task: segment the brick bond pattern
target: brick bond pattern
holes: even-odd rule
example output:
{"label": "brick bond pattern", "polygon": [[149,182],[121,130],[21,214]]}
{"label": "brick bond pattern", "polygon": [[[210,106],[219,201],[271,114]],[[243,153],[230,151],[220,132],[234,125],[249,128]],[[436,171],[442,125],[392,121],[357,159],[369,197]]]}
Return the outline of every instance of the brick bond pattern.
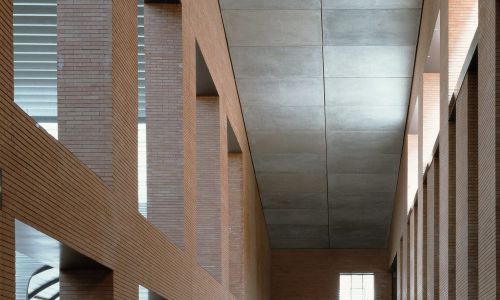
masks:
{"label": "brick bond pattern", "polygon": [[430,166],[427,176],[427,246],[427,263],[426,274],[423,279],[427,281],[427,299],[439,299],[439,289],[437,288],[439,285],[439,253],[438,249],[439,243],[439,183],[439,160],[436,156]]}
{"label": "brick bond pattern", "polygon": [[500,23],[500,6],[497,0],[479,0],[479,8],[478,83],[478,112],[479,116],[478,129],[479,133],[478,144],[479,149],[478,160],[479,184],[478,223],[479,231],[478,235],[479,251],[478,257],[479,263],[479,299],[500,299],[500,278],[499,274],[500,266],[500,205],[498,205],[499,193],[499,178],[497,174],[500,166],[499,129],[499,109],[498,100],[500,96],[500,37],[499,33]]}
{"label": "brick bond pattern", "polygon": [[478,250],[477,237],[477,219],[478,181],[477,164],[478,146],[477,141],[478,137],[477,126],[478,119],[477,112],[477,73],[469,73],[465,79],[457,99],[456,110],[456,129],[457,133],[456,140],[456,233],[457,240],[456,257],[456,297],[459,299],[478,299],[478,284],[477,261]]}
{"label": "brick bond pattern", "polygon": [[[216,84],[221,92],[221,118],[230,120],[241,144],[244,169],[244,246],[243,279],[245,283],[245,299],[268,299],[270,290],[270,260],[265,223],[261,209],[242,118],[218,7],[217,1],[183,1],[184,87],[183,123],[184,127],[184,248],[180,249],[161,232],[142,217],[137,210],[137,21],[136,1],[108,1],[100,1],[108,16],[102,34],[110,34],[111,41],[89,47],[103,50],[95,59],[111,59],[99,65],[107,75],[101,82],[99,97],[107,105],[94,108],[105,109],[98,124],[106,134],[99,135],[104,156],[95,160],[91,157],[97,148],[87,151],[76,143],[71,151],[38,128],[28,115],[13,103],[12,76],[12,1],[3,1],[0,5],[0,33],[2,37],[0,93],[0,166],[4,174],[3,206],[0,211],[1,240],[0,249],[0,298],[8,300],[14,299],[14,220],[17,219],[53,237],[112,270],[112,287],[113,299],[136,299],[139,284],[153,290],[169,299],[234,299],[229,290],[228,267],[222,267],[221,284],[196,263],[196,108],[194,83],[195,73],[194,57],[195,40],[199,41]],[[223,241],[222,266],[229,266],[228,246]],[[227,210],[221,209],[221,227],[227,228]],[[68,105],[79,106],[70,100],[85,99],[66,94]],[[73,63],[67,60],[59,66],[63,72]],[[70,28],[70,20],[66,20],[70,30],[84,32],[90,28]],[[106,156],[112,148],[111,163]],[[221,178],[227,179],[226,171],[221,171]],[[111,93],[106,83],[112,81]],[[221,130],[221,141],[225,139],[225,133]],[[223,164],[221,170],[227,170],[227,165]],[[93,52],[86,47],[81,48],[86,51]],[[226,201],[222,190],[222,202]],[[93,98],[87,101],[94,105]],[[68,117],[67,121],[78,122]],[[224,235],[230,236],[225,228]],[[75,4],[84,6],[86,2]]]}
{"label": "brick bond pattern", "polygon": [[184,199],[183,182],[184,178],[183,135],[183,81],[182,14],[182,8],[180,4],[146,4],[144,8],[145,28],[145,62],[147,155],[147,170],[148,220],[179,247],[184,247]]}
{"label": "brick bond pattern", "polygon": [[273,285],[281,288],[272,288],[272,299],[287,300],[312,299],[338,299],[339,291],[339,274],[352,272],[356,273],[369,272],[375,273],[375,300],[391,299],[391,276],[386,267],[387,254],[385,249],[335,250],[272,250],[272,275]]}

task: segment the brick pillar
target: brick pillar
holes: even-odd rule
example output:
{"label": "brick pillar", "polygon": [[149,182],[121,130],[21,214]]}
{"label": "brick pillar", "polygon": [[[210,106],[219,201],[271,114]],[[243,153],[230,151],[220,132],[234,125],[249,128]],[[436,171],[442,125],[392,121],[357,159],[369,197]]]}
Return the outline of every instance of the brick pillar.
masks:
{"label": "brick pillar", "polygon": [[477,262],[478,247],[477,240],[477,224],[478,220],[477,209],[478,189],[477,185],[478,175],[477,169],[478,157],[478,144],[477,87],[477,74],[471,73],[466,76],[457,100],[456,109],[456,219],[456,287],[457,299],[478,299],[477,288],[478,283]]}
{"label": "brick pillar", "polygon": [[417,286],[417,299],[422,300],[427,298],[427,283],[426,279],[427,261],[427,211],[428,199],[427,190],[428,188],[427,183],[423,183],[422,196],[423,197],[419,197],[418,210],[417,238]]}
{"label": "brick pillar", "polygon": [[0,47],[0,105],[4,106],[4,101],[13,102],[13,78],[14,74],[13,69],[13,11],[12,0],[2,1],[0,5],[0,40],[2,40]]}
{"label": "brick pillar", "polygon": [[113,285],[113,272],[109,270],[97,269],[70,269],[68,270],[61,270],[60,275],[60,299],[71,300],[114,300]]}
{"label": "brick pillar", "polygon": [[[0,39],[2,42],[0,45],[0,110],[3,110],[6,105],[12,105],[13,98],[13,11],[12,0],[7,0],[0,3]],[[3,200],[4,204],[0,211],[0,298],[7,300],[15,300],[15,237],[14,218],[5,211],[5,204],[6,200],[5,193],[3,189]],[[7,137],[0,125],[0,142],[4,143],[3,137]],[[6,155],[2,150],[0,145],[0,157]],[[5,173],[3,180],[5,183]]]}
{"label": "brick pillar", "polygon": [[409,229],[410,233],[409,238],[409,248],[410,256],[409,265],[410,263],[409,269],[410,275],[409,274],[410,285],[409,283],[410,288],[409,299],[412,300],[416,300],[417,298],[416,291],[417,293],[416,281],[417,283],[417,241],[418,211],[416,205],[412,211],[411,210],[410,216],[410,220]]}
{"label": "brick pillar", "polygon": [[439,231],[439,159],[435,157],[430,166],[427,176],[427,254],[427,268],[426,272],[427,288],[427,299],[431,300],[435,299],[439,299],[439,239]]}
{"label": "brick pillar", "polygon": [[402,262],[403,256],[403,251],[402,238],[399,242],[399,244],[397,254],[397,300],[402,300],[402,288],[403,266]]}
{"label": "brick pillar", "polygon": [[79,1],[67,0],[58,0],[57,10],[58,18],[58,104],[59,140],[104,181],[115,189],[132,206],[137,206],[137,123],[137,55],[133,55],[137,50],[137,2],[132,0],[117,1],[107,0]]}
{"label": "brick pillar", "polygon": [[9,215],[4,211],[0,211],[0,287],[0,298],[7,300],[15,300],[15,231],[14,218]]}
{"label": "brick pillar", "polygon": [[500,261],[499,257],[500,253],[500,207],[498,203],[499,194],[498,171],[497,167],[500,161],[500,148],[498,144],[498,138],[500,119],[499,111],[500,71],[500,36],[499,32],[500,24],[500,2],[493,0],[480,0],[479,21],[478,80],[479,84],[478,93],[479,97],[478,106],[479,121],[478,126],[479,135],[478,142],[479,152],[478,157],[479,179],[478,206],[479,222],[478,227],[479,259],[479,299],[500,299]]}
{"label": "brick pillar", "polygon": [[243,234],[243,209],[242,205],[243,187],[242,153],[229,153],[228,158],[229,170],[228,174],[229,186],[229,195],[230,241],[230,265],[229,272],[230,292],[238,299],[243,299],[244,294],[243,269],[244,255]]}
{"label": "brick pillar", "polygon": [[410,232],[409,223],[405,223],[406,227],[403,229],[402,246],[402,300],[408,300],[410,295],[410,277],[409,264],[410,260],[409,233]]}
{"label": "brick pillar", "polygon": [[210,273],[217,281],[221,282],[221,187],[220,174],[221,170],[220,129],[219,100],[215,97],[210,98],[198,98],[196,108],[196,130],[197,164],[197,204],[196,208],[197,226],[197,255],[198,263]]}
{"label": "brick pillar", "polygon": [[184,247],[184,186],[183,89],[182,9],[180,4],[145,4],[144,8],[145,28],[145,48],[146,110],[147,160],[148,220],[156,227],[165,233],[167,237],[179,247]]}

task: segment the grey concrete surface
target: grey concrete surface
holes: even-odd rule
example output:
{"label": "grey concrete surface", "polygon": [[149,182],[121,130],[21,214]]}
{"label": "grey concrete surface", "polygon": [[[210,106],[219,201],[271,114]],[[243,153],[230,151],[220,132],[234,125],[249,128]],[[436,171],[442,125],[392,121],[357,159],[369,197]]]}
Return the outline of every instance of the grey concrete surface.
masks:
{"label": "grey concrete surface", "polygon": [[408,104],[422,0],[312,0],[220,0],[222,14],[252,155],[272,248],[378,248],[386,246],[402,147],[404,127]]}

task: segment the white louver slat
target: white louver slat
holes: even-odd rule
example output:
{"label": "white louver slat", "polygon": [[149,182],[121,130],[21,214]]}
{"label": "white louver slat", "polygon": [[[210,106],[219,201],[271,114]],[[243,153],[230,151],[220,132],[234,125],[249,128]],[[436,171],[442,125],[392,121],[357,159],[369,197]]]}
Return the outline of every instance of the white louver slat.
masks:
{"label": "white louver slat", "polygon": [[38,120],[56,122],[57,114],[57,11],[57,0],[14,0],[14,101],[31,116]]}

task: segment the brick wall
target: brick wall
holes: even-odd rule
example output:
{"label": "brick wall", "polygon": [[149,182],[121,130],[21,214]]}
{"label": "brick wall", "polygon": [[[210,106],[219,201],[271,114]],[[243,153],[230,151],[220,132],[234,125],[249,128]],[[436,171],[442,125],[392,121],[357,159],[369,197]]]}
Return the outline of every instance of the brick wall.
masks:
{"label": "brick wall", "polygon": [[500,67],[499,43],[500,7],[498,1],[490,0],[480,0],[479,21],[478,70],[478,112],[479,116],[478,127],[479,134],[478,143],[479,150],[478,159],[479,184],[478,199],[478,225],[479,229],[478,238],[479,252],[478,256],[479,264],[479,299],[498,299],[500,295],[500,278],[498,270],[500,270],[499,248],[500,234],[500,208],[498,204],[499,194],[499,188],[497,171],[499,167],[498,126],[499,122],[498,117],[498,102],[500,87],[499,81]]}
{"label": "brick wall", "polygon": [[228,153],[228,162],[229,168],[228,172],[229,184],[229,207],[230,229],[230,267],[229,271],[230,285],[230,290],[235,297],[240,298],[244,295],[243,268],[243,226],[242,219],[243,207],[242,202],[243,188],[243,179],[242,160],[241,153]]}
{"label": "brick wall", "polygon": [[113,272],[109,270],[95,269],[72,269],[68,270],[61,270],[60,275],[60,299],[77,300],[92,300],[96,299],[103,300],[110,300],[114,299],[113,276]]}
{"label": "brick wall", "polygon": [[184,177],[183,136],[183,83],[182,10],[181,4],[145,4],[144,9],[145,29],[145,67],[146,109],[147,155],[147,170],[148,220],[159,229],[166,234],[168,238],[180,247],[184,247],[184,208],[183,181]]}
{"label": "brick wall", "polygon": [[[82,161],[108,184],[113,185],[113,144],[112,140],[113,102],[113,49],[112,2],[107,0],[101,0],[87,3],[80,2],[76,4],[71,0],[59,0],[57,4],[57,41],[58,67],[57,78],[59,140]],[[91,21],[94,26],[85,26]]]}
{"label": "brick wall", "polygon": [[196,102],[197,168],[197,205],[196,209],[197,225],[197,255],[199,264],[212,274],[216,280],[221,281],[221,180],[220,176],[221,164],[219,155],[220,153],[220,127],[219,104],[218,98],[198,98]]}
{"label": "brick wall", "polygon": [[427,266],[425,278],[427,281],[427,299],[439,299],[439,236],[440,238],[439,229],[439,159],[435,157],[430,166],[427,176],[427,257]]}
{"label": "brick wall", "polygon": [[391,299],[391,274],[386,265],[387,254],[385,249],[376,250],[361,249],[357,250],[272,250],[272,298],[277,300],[284,299],[288,300],[301,299],[339,299],[339,273],[375,273],[375,299]]}
{"label": "brick wall", "polygon": [[409,217],[410,221],[409,228],[409,257],[410,255],[409,264],[409,278],[410,282],[409,287],[409,300],[416,300],[417,298],[417,264],[417,238],[418,228],[417,230],[418,222],[418,209],[415,205],[415,207],[410,213]]}
{"label": "brick wall", "polygon": [[465,79],[457,99],[456,110],[456,202],[456,293],[458,299],[478,299],[477,288],[478,283],[477,264],[477,255],[478,251],[477,244],[477,201],[478,195],[477,182],[478,178],[477,167],[478,146],[477,141],[478,137],[477,126],[477,73],[469,73]]}
{"label": "brick wall", "polygon": [[[113,270],[113,299],[137,299],[138,284],[143,286],[169,299],[235,299],[229,289],[228,271],[222,271],[222,284],[197,264],[196,249],[196,177],[196,138],[195,63],[195,41],[199,42],[220,95],[220,117],[231,121],[235,133],[241,143],[245,183],[244,190],[244,265],[245,299],[270,299],[270,253],[265,225],[250,155],[217,0],[197,1],[183,0],[183,41],[184,51],[183,64],[184,192],[184,248],[179,248],[160,231],[143,218],[137,211],[137,51],[136,13],[137,1],[107,1],[113,6],[110,14],[112,33],[112,118],[111,135],[106,137],[112,139],[112,187],[101,179],[106,176],[99,176],[65,147],[42,130],[13,102],[11,52],[3,49],[12,49],[11,0],[0,3],[0,34],[2,38],[0,93],[0,166],[4,174],[3,205],[0,211],[1,240],[0,247],[0,298],[8,300],[14,299],[14,219],[19,220],[54,238],[103,265]],[[221,168],[222,178],[227,178],[227,164]],[[222,265],[229,265],[229,257],[223,254]],[[228,226],[222,217],[222,226]]]}

